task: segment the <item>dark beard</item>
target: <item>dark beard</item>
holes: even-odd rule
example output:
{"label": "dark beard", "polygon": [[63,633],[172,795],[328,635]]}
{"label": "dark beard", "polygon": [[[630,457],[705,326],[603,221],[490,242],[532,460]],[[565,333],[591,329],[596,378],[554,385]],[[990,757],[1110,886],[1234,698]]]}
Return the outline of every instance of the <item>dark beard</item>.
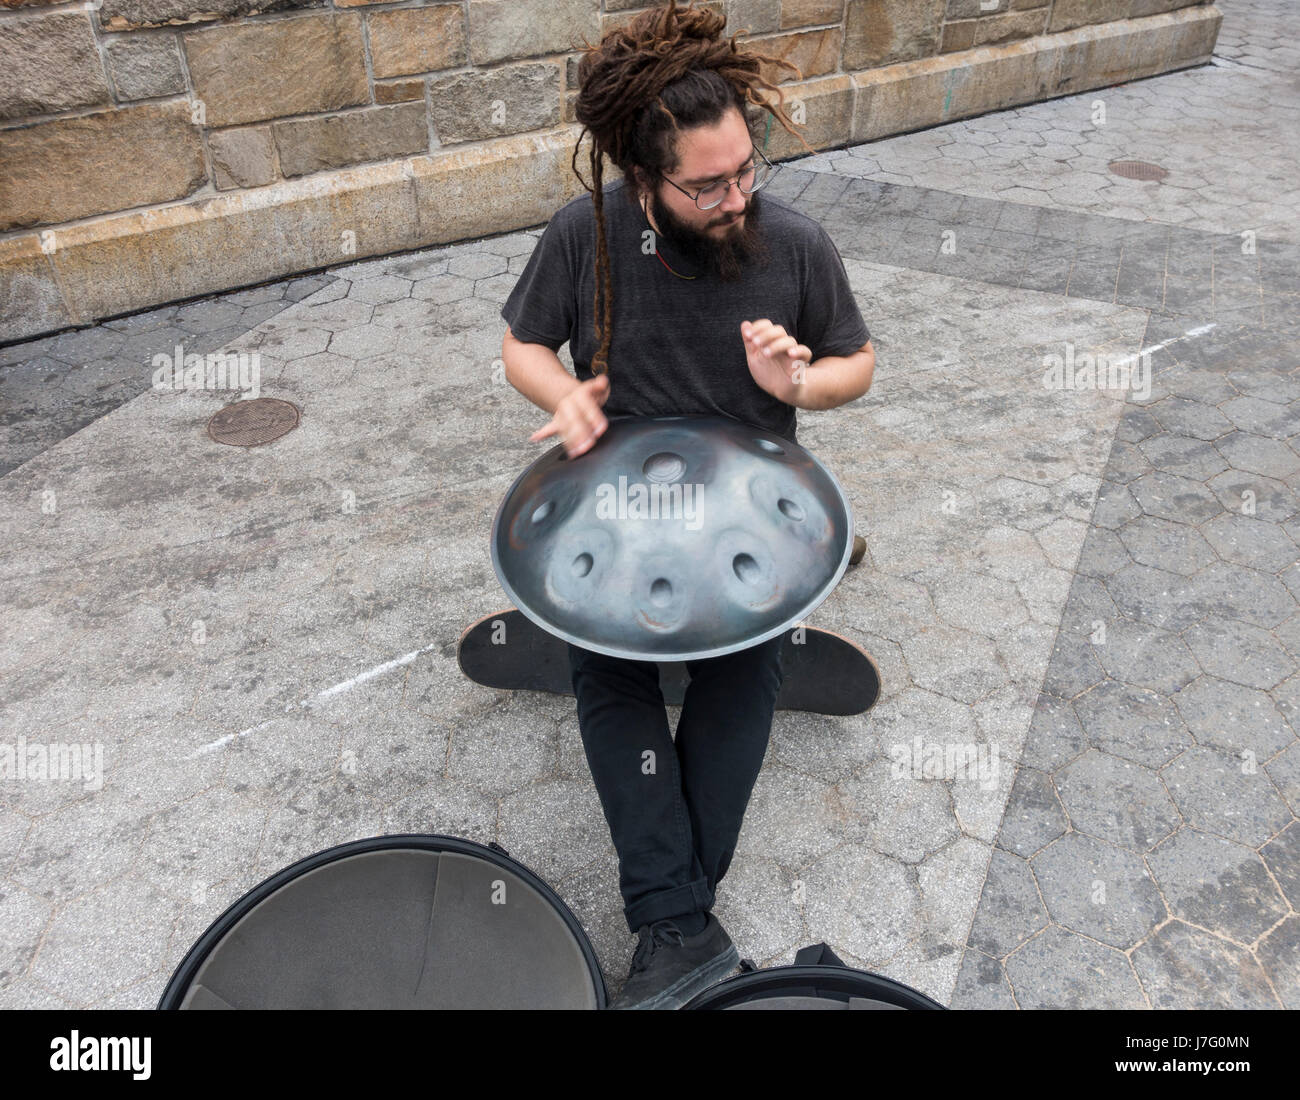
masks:
{"label": "dark beard", "polygon": [[722,281],[737,281],[750,265],[762,265],[768,259],[768,248],[760,230],[761,212],[761,194],[757,192],[750,197],[743,228],[737,231],[733,225],[723,239],[715,238],[697,230],[677,218],[662,202],[656,192],[652,200],[653,220],[660,227],[664,239],[693,265],[711,272]]}

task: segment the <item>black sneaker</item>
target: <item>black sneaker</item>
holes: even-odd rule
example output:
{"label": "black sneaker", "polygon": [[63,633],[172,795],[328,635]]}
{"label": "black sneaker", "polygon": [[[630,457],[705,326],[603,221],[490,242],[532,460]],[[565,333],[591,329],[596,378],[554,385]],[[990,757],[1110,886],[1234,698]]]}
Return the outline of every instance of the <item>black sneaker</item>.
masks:
{"label": "black sneaker", "polygon": [[672,920],[663,920],[639,928],[640,940],[634,954],[628,978],[619,995],[610,1005],[610,1009],[677,1009],[701,991],[726,976],[740,962],[737,949],[715,916],[708,912],[706,927],[697,935],[686,937]]}

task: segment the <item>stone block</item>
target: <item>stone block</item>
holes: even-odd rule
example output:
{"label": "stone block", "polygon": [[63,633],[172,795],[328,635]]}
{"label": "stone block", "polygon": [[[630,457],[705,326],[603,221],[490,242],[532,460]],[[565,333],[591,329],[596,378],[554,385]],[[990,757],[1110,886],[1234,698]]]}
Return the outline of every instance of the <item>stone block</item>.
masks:
{"label": "stone block", "polygon": [[136,106],[47,122],[36,126],[0,132],[0,158],[6,169],[0,176],[0,231],[61,222],[185,197],[206,183],[199,132],[191,123],[189,107],[184,101]]}
{"label": "stone block", "polygon": [[0,70],[4,75],[0,82],[0,119],[11,119],[63,111],[110,102],[109,90],[93,37],[88,13],[80,11],[60,11],[18,21],[7,20],[0,24]]}
{"label": "stone block", "polygon": [[370,161],[387,160],[428,150],[429,142],[426,113],[423,102],[371,108],[338,115],[274,123],[273,128],[282,174],[287,178]]}
{"label": "stone block", "polygon": [[[549,219],[557,209],[581,190],[581,184],[574,178],[569,165],[576,134],[566,129],[543,135],[527,135],[416,158],[410,162],[420,225],[418,236],[404,247],[476,238],[510,228],[539,224]],[[586,164],[586,142],[578,163]],[[508,224],[502,220],[502,211],[509,211]],[[617,178],[616,172],[606,178]]]}
{"label": "stone block", "polygon": [[976,22],[975,45],[987,45],[1004,43],[1043,34],[1046,26],[1047,8],[1023,12],[1009,13],[1003,16],[980,20]]}
{"label": "stone block", "polygon": [[1049,33],[1073,29],[1085,25],[1112,22],[1128,18],[1132,0],[1056,0],[1052,9],[1048,29]]}
{"label": "stone block", "polygon": [[209,158],[214,172],[216,186],[223,190],[239,187],[255,187],[270,183],[276,176],[274,146],[270,126],[256,126],[213,132],[208,135]]}
{"label": "stone block", "polygon": [[977,20],[963,20],[945,23],[943,27],[939,48],[940,54],[968,49],[974,46],[977,27]]}
{"label": "stone block", "polygon": [[839,23],[842,18],[843,0],[780,0],[780,29]]}
{"label": "stone block", "polygon": [[186,90],[176,37],[169,34],[133,34],[113,36],[106,41],[105,51],[109,60],[113,81],[120,100],[135,100],[180,94]]}
{"label": "stone block", "polygon": [[[61,294],[47,255],[42,251],[40,238],[33,233],[0,241],[0,341],[19,339],[33,333],[50,331],[69,325],[72,321],[63,305]],[[52,244],[57,244],[57,237],[46,238]]]}
{"label": "stone block", "polygon": [[[598,37],[590,37],[594,43],[611,31],[625,26],[641,12],[621,10],[630,7],[646,8],[653,5],[642,2],[634,5],[625,4],[617,11],[613,5],[606,5],[606,12],[611,14],[601,14]],[[697,8],[710,11],[726,18],[726,5],[723,0],[707,0],[703,3],[695,2]]]}
{"label": "stone block", "polygon": [[380,104],[387,104],[409,102],[424,99],[425,91],[425,84],[423,79],[401,79],[384,82],[376,82],[374,86],[375,101]]}
{"label": "stone block", "polygon": [[505,66],[484,72],[473,72],[430,78],[430,108],[438,138],[443,143],[477,140],[534,130],[556,125],[560,115],[560,67],[557,63],[540,62]]}
{"label": "stone block", "polygon": [[[728,0],[726,7],[726,34],[739,33],[743,35],[765,33],[814,22],[810,20],[792,22],[782,26],[782,0]],[[838,13],[834,19],[828,21],[838,21]]]}
{"label": "stone block", "polygon": [[325,0],[103,0],[100,15],[101,25],[108,30],[121,30],[210,21],[291,9],[323,6]]}
{"label": "stone block", "polygon": [[324,15],[220,26],[189,33],[182,38],[196,97],[204,104],[206,125],[220,127],[293,115],[331,111],[368,102],[371,96],[365,67],[360,14]]}
{"label": "stone block", "polygon": [[583,35],[594,44],[604,32],[598,7],[589,0],[477,0],[468,6],[471,63],[481,65],[509,59],[573,51],[580,48]]}
{"label": "stone block", "polygon": [[88,222],[59,232],[58,265],[67,303],[86,321],[156,304],[256,284],[295,271],[313,270],[353,259],[405,250],[417,243],[418,223],[411,186],[401,164],[382,164],[334,172],[327,192],[316,179],[283,181],[256,190],[227,193],[194,202]]}
{"label": "stone block", "polygon": [[845,13],[843,64],[846,71],[873,67],[930,56],[937,52],[944,10],[944,0],[848,0]]}
{"label": "stone block", "polygon": [[1132,4],[1129,14],[1133,19],[1156,14],[1161,14],[1187,7],[1203,5],[1209,2],[1209,0],[1132,0]]}
{"label": "stone block", "polygon": [[942,122],[950,66],[946,63],[928,60],[855,74],[853,78],[858,95],[855,105],[852,140],[857,143]]}
{"label": "stone block", "polygon": [[[817,150],[842,144],[850,131],[853,114],[854,92],[852,79],[845,73],[782,87],[784,109],[808,143]],[[808,150],[778,122],[773,119],[768,136],[766,154],[772,161],[807,154]],[[765,99],[775,104],[777,96],[766,92]]]}
{"label": "stone block", "polygon": [[804,80],[833,73],[838,67],[843,34],[838,26],[820,30],[797,32],[747,40],[746,47],[760,54],[780,58],[798,67],[797,75],[788,68],[764,61],[760,68],[761,75],[774,84],[794,80]]}
{"label": "stone block", "polygon": [[439,4],[431,7],[394,10],[369,14],[368,23],[373,73],[377,79],[447,69],[465,64],[467,55],[463,12],[460,4]]}

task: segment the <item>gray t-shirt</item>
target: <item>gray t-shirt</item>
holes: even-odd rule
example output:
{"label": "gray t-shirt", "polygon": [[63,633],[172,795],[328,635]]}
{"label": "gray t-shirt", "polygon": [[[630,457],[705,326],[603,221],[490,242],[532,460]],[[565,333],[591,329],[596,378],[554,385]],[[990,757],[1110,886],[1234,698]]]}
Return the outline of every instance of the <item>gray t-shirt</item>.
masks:
{"label": "gray t-shirt", "polygon": [[[702,414],[726,415],[795,440],[795,408],[767,394],[752,380],[739,324],[767,317],[811,350],[814,361],[826,355],[848,356],[860,349],[871,337],[856,304],[840,254],[820,223],[762,191],[760,225],[771,253],[765,267],[749,269],[739,281],[724,282],[706,270],[690,281],[672,274],[655,254],[642,248],[650,227],[641,208],[627,200],[622,179],[606,185],[604,204],[614,300],[613,338],[609,354],[610,395],[603,409],[607,416]],[[553,216],[501,312],[516,339],[558,350],[567,340],[578,379],[591,379],[590,362],[599,346],[593,322],[596,234],[591,194],[582,194]],[[675,271],[693,274],[699,269],[675,254],[670,244],[656,236],[656,244]]]}

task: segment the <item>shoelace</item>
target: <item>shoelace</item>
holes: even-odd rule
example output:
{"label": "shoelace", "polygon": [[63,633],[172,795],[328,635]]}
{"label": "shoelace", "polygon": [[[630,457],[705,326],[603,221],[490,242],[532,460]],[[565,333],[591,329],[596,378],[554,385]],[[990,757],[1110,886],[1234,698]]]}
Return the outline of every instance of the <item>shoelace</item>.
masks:
{"label": "shoelace", "polygon": [[672,944],[681,945],[684,941],[684,935],[680,929],[670,921],[659,921],[644,930],[633,956],[632,968],[635,972],[647,969],[651,957],[658,946]]}

